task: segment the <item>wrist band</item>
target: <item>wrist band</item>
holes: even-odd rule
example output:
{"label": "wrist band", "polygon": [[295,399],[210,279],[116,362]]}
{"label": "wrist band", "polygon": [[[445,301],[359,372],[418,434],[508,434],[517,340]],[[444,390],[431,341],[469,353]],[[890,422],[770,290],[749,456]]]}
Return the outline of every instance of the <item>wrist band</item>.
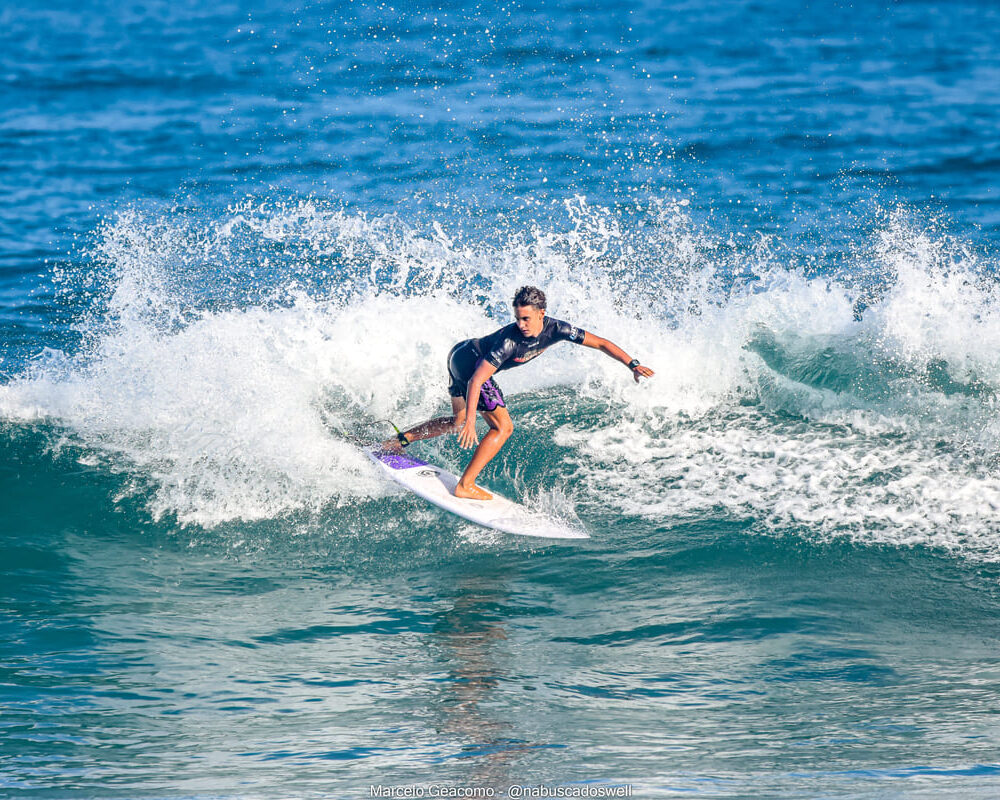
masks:
{"label": "wrist band", "polygon": [[632,359],[627,365],[630,370],[633,370],[640,365],[640,361],[637,359]]}
{"label": "wrist band", "polygon": [[401,432],[397,434],[397,438],[401,446],[404,448],[409,446],[410,442],[407,438],[405,433]]}

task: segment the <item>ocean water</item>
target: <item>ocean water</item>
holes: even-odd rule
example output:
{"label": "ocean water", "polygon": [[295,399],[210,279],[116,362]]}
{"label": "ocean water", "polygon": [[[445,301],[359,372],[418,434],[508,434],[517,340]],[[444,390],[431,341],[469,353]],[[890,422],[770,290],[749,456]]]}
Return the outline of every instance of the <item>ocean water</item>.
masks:
{"label": "ocean water", "polygon": [[[1000,796],[1000,10],[991,2],[509,2],[505,3],[7,2],[0,9],[0,796],[15,798],[364,798],[376,788],[515,798],[523,786],[563,792],[629,787],[633,797],[776,798],[991,798]],[[513,290],[529,282],[546,289],[551,313],[615,341],[657,372],[640,386],[612,359],[566,343],[501,378],[516,430],[481,482],[589,531],[591,540],[555,543],[491,533],[435,509],[383,481],[356,446],[447,410],[445,357],[452,344],[507,323]],[[467,455],[450,436],[414,447],[421,456],[458,469]]]}

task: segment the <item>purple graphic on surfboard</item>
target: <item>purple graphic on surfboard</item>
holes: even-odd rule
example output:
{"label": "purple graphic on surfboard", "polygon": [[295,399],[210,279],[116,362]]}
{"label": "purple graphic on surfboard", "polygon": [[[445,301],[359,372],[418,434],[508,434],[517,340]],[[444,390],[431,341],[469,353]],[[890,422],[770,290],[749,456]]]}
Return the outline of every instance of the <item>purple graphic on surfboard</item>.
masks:
{"label": "purple graphic on surfboard", "polygon": [[387,453],[373,452],[372,456],[379,461],[396,470],[405,469],[418,466],[427,466],[427,463],[398,453]]}

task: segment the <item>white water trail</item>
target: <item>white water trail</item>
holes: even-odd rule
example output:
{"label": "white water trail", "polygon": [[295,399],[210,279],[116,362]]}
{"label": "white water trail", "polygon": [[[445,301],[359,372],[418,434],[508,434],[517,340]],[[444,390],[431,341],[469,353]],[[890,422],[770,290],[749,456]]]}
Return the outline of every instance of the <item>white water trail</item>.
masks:
{"label": "white water trail", "polygon": [[[665,520],[702,514],[753,518],[766,529],[804,527],[816,535],[937,546],[999,557],[996,396],[1000,386],[1000,310],[992,265],[960,243],[927,232],[896,213],[843,276],[809,277],[763,236],[743,245],[698,228],[680,203],[654,201],[636,220],[575,200],[564,210],[564,225],[540,224],[490,240],[473,239],[439,221],[418,230],[391,216],[370,218],[313,202],[242,204],[208,223],[173,215],[124,214],[102,230],[87,281],[97,289],[90,313],[81,320],[86,345],[76,354],[48,351],[25,373],[0,388],[0,414],[8,420],[47,420],[116,469],[134,470],[150,483],[149,513],[207,527],[233,520],[255,520],[374,498],[387,491],[350,439],[373,434],[382,419],[409,424],[447,411],[445,356],[454,342],[506,325],[509,299],[520,284],[539,284],[550,297],[550,313],[613,340],[657,371],[655,378],[637,387],[622,366],[594,351],[562,344],[542,360],[499,376],[517,420],[518,397],[555,389],[551,433],[568,453],[550,467],[567,471],[550,491],[568,490],[583,512],[605,508]],[[861,277],[881,275],[877,299],[858,316]],[[596,406],[606,412],[578,423],[575,411]]]}

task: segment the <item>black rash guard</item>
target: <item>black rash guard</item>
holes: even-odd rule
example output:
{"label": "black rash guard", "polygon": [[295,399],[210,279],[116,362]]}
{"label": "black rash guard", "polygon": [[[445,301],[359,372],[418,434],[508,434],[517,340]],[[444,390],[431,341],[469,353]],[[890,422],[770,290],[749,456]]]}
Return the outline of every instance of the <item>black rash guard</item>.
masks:
{"label": "black rash guard", "polygon": [[[546,318],[542,330],[537,337],[524,337],[515,322],[485,337],[465,340],[455,345],[448,355],[449,393],[452,397],[466,398],[468,383],[480,362],[485,360],[501,371],[523,364],[540,355],[549,346],[559,341],[584,342],[585,331],[558,319]],[[479,410],[493,411],[497,406],[505,406],[502,392],[491,376],[483,385],[477,406]]]}
{"label": "black rash guard", "polygon": [[481,357],[499,371],[509,369],[527,362],[542,354],[546,348],[558,342],[567,341],[579,344],[584,341],[585,331],[561,320],[546,316],[541,332],[535,337],[524,337],[515,322],[473,342]]}

